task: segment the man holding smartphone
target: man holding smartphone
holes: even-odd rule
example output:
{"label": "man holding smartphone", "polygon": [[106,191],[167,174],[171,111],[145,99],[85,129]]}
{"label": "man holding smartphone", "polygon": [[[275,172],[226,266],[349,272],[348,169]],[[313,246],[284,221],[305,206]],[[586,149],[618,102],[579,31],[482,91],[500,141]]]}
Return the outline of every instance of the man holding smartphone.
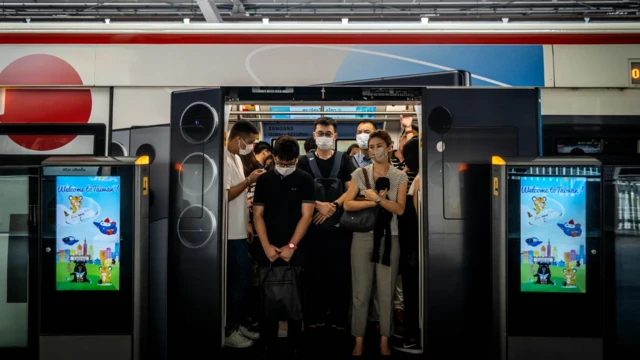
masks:
{"label": "man holding smartphone", "polygon": [[255,171],[245,178],[242,162],[238,155],[249,155],[253,150],[253,144],[258,135],[258,130],[253,124],[247,121],[242,120],[235,123],[230,132],[225,151],[225,164],[224,175],[225,187],[228,192],[228,204],[229,208],[228,227],[227,256],[228,295],[227,322],[225,346],[235,348],[246,348],[253,345],[253,341],[259,338],[260,334],[251,330],[242,324],[245,297],[252,280],[252,271],[248,247],[249,215],[247,204],[247,190],[265,171],[261,169]]}

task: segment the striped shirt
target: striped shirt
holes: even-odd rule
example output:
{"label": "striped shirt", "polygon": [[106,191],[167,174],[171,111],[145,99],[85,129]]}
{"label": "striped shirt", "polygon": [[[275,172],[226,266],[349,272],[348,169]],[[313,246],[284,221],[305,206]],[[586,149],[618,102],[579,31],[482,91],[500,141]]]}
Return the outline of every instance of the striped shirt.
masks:
{"label": "striped shirt", "polygon": [[407,174],[408,180],[408,187],[410,188],[414,180],[417,175],[417,173],[410,171],[404,171],[406,166],[404,161],[400,161],[396,156],[394,151],[392,154],[391,161],[392,166],[401,171],[403,171]]}

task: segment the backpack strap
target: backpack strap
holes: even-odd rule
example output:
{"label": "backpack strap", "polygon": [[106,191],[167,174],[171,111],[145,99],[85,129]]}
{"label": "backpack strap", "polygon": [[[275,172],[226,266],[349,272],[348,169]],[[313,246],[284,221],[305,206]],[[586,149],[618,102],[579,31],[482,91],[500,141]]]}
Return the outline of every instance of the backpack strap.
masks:
{"label": "backpack strap", "polygon": [[337,178],[340,170],[341,168],[341,163],[343,155],[344,154],[339,151],[335,151],[334,156],[334,160],[332,169],[330,174],[330,178]]}
{"label": "backpack strap", "polygon": [[354,171],[360,167],[355,157],[356,156],[350,156],[350,159],[353,167],[352,171]]}
{"label": "backpack strap", "polygon": [[313,173],[314,178],[322,178],[322,176],[316,160],[315,155],[311,152],[310,152],[306,155],[308,159],[310,167]]}

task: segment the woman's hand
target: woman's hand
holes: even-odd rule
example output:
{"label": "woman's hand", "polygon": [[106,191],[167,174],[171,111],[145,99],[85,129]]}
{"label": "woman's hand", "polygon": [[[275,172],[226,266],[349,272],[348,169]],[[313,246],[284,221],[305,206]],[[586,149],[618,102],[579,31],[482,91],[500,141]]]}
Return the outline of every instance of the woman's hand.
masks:
{"label": "woman's hand", "polygon": [[367,200],[376,202],[374,201],[377,201],[380,197],[380,196],[376,191],[371,189],[367,189],[364,194],[366,199]]}

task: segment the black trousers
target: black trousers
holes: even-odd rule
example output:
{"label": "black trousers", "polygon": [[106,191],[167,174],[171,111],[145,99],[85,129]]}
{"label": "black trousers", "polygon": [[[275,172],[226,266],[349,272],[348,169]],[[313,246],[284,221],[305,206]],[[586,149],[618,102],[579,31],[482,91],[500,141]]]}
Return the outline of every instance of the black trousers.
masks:
{"label": "black trousers", "polygon": [[409,339],[418,340],[420,336],[419,323],[419,278],[418,255],[418,249],[403,249],[401,244],[400,267],[400,273],[402,277],[403,287],[404,313],[404,338]]}
{"label": "black trousers", "polygon": [[310,231],[309,247],[307,265],[306,297],[307,309],[305,315],[305,322],[310,325],[326,323],[340,327],[346,328],[349,323],[349,312],[351,293],[351,265],[350,261],[351,241],[352,234],[341,230],[328,232]]}

